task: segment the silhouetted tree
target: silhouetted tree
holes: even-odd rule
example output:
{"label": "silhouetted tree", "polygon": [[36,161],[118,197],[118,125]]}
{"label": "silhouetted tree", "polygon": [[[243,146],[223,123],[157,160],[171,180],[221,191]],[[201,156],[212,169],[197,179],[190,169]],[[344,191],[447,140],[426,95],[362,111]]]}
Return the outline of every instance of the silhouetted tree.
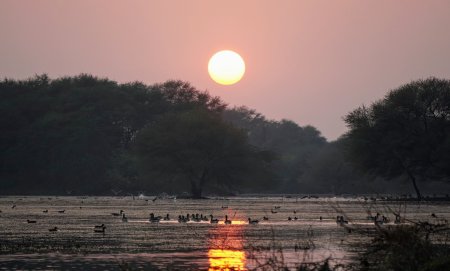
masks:
{"label": "silhouetted tree", "polygon": [[311,126],[306,126],[302,127],[290,120],[270,121],[260,114],[253,110],[243,107],[239,107],[224,111],[223,117],[234,125],[242,129],[248,134],[249,142],[260,149],[270,151],[276,154],[277,159],[273,163],[273,170],[275,173],[280,191],[293,193],[292,192],[300,192],[299,178],[310,169],[309,163],[322,147],[326,145],[326,141],[317,129]]}
{"label": "silhouetted tree", "polygon": [[5,128],[0,138],[0,155],[1,167],[0,176],[2,188],[17,191],[24,188],[28,191],[37,190],[43,192],[63,193],[67,191],[81,191],[93,193],[108,191],[111,186],[116,186],[115,181],[124,181],[125,175],[132,178],[129,171],[124,175],[120,172],[122,168],[117,165],[127,165],[123,160],[135,136],[136,132],[157,115],[168,110],[169,104],[160,92],[151,90],[147,86],[137,83],[121,85],[106,79],[101,79],[88,75],[82,75],[74,77],[65,77],[53,80],[44,75],[22,81],[6,80],[0,81],[0,124]]}
{"label": "silhouetted tree", "polygon": [[442,179],[450,176],[450,110],[450,81],[431,78],[426,80],[415,81],[389,92],[384,99],[379,101],[368,107],[361,107],[348,114],[345,119],[350,130],[346,135],[349,151],[353,160],[363,168],[376,175],[392,178],[403,175],[407,176],[413,185],[418,198],[422,197],[417,183],[418,179]]}
{"label": "silhouetted tree", "polygon": [[[135,152],[131,151],[137,137],[142,129],[149,130],[162,119],[170,118],[179,120],[172,129],[176,129],[193,123],[186,116],[187,112],[205,112],[199,115],[199,124],[209,120],[213,129],[222,129],[224,133],[219,136],[218,148],[230,144],[235,147],[229,149],[236,151],[243,146],[240,162],[247,162],[233,165],[237,170],[223,170],[221,180],[228,178],[228,189],[234,186],[235,172],[241,172],[239,179],[243,180],[244,170],[238,171],[237,167],[259,169],[258,155],[264,157],[265,153],[259,152],[246,145],[247,137],[237,136],[240,132],[227,124],[221,123],[220,113],[227,107],[219,98],[210,96],[207,92],[199,91],[186,82],[180,81],[172,81],[148,86],[138,82],[124,84],[83,74],[75,77],[64,77],[52,80],[46,75],[39,76],[26,80],[15,80],[5,79],[0,82],[0,125],[4,128],[0,134],[0,193],[22,193],[27,191],[31,193],[63,193],[70,190],[76,193],[107,193],[111,190],[148,190],[147,184],[141,177]],[[264,170],[255,170],[246,178],[264,186],[259,180],[259,174],[267,177]],[[215,178],[219,179],[219,168],[225,163],[215,165]],[[192,151],[202,152],[202,145],[192,145]],[[172,162],[164,166],[174,171],[178,170]],[[173,135],[174,140],[183,140],[183,133]],[[226,169],[232,169],[232,163],[228,161]],[[210,119],[203,116],[209,114],[216,117]],[[214,151],[214,145],[209,138],[210,147]],[[201,191],[200,187],[192,190]]]}
{"label": "silhouetted tree", "polygon": [[[192,196],[200,199],[205,186],[217,185],[224,186],[230,189],[245,185],[249,178],[264,175],[265,163],[270,162],[270,156],[263,152],[259,152],[248,144],[244,133],[222,120],[219,114],[203,109],[196,109],[176,114],[172,113],[165,115],[162,119],[141,131],[138,135],[136,149],[141,166],[146,171],[150,173],[158,172],[163,180],[167,178],[176,178],[180,181],[189,184]],[[262,185],[261,179],[257,184]]]}
{"label": "silhouetted tree", "polygon": [[219,97],[215,97],[211,96],[208,92],[204,91],[200,91],[187,82],[178,80],[170,80],[160,84],[154,84],[149,89],[162,93],[163,97],[177,110],[182,111],[190,110],[196,108],[203,108],[210,111],[218,113],[226,109],[226,104],[221,101]]}

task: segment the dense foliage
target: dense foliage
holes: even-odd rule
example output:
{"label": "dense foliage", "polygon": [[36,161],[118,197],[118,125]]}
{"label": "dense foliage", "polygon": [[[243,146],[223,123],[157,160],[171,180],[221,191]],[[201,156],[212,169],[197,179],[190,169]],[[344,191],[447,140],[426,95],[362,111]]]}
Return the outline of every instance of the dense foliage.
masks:
{"label": "dense foliage", "polygon": [[24,81],[4,80],[0,86],[0,123],[3,128],[0,141],[1,158],[1,191],[47,193],[57,193],[74,191],[89,193],[97,193],[114,186],[114,182],[119,180],[125,172],[119,172],[118,168],[127,163],[122,159],[128,155],[127,151],[137,131],[167,109],[169,105],[160,92],[152,91],[146,86],[139,83],[119,85],[109,80],[84,75],[76,77],[51,80],[45,75]]}
{"label": "dense foliage", "polygon": [[268,120],[263,116],[255,111],[244,107],[239,107],[224,111],[224,118],[243,130],[247,132],[250,143],[260,149],[274,152],[278,159],[273,163],[273,167],[280,191],[301,192],[302,188],[298,184],[299,180],[310,170],[310,164],[313,158],[327,143],[318,130],[311,126],[302,127],[295,123],[288,120],[274,121]]}
{"label": "dense foliage", "polygon": [[189,184],[190,194],[196,198],[201,198],[204,187],[208,185],[212,188],[220,188],[219,191],[236,191],[245,184],[252,186],[248,181],[253,180],[253,189],[261,192],[261,186],[265,186],[268,180],[268,165],[271,161],[271,155],[266,152],[259,151],[248,143],[245,134],[240,130],[222,120],[218,114],[213,114],[204,110],[192,110],[181,113],[165,115],[158,123],[142,130],[138,135],[136,146],[138,157],[141,162],[141,167],[150,174],[159,173],[154,179],[160,180],[159,186],[164,186],[168,189],[176,183]]}
{"label": "dense foliage", "polygon": [[[376,193],[404,191],[403,187],[389,181],[407,174],[411,178],[440,180],[449,176],[449,82],[435,79],[414,82],[390,93],[385,99],[368,108],[362,107],[349,114],[346,119],[350,132],[335,142],[328,143],[315,127],[301,126],[289,120],[273,121],[246,107],[229,108],[223,101],[182,81],[168,81],[162,84],[146,85],[138,82],[122,84],[88,75],[51,79],[43,75],[26,80],[0,80],[0,194],[117,194],[138,193],[155,194],[163,192],[178,194],[185,192],[199,198],[203,194],[270,193]],[[359,162],[360,168],[355,167],[351,160]],[[375,182],[366,172],[378,177]],[[349,150],[350,158],[344,155]]]}
{"label": "dense foliage", "polygon": [[348,149],[352,159],[362,168],[370,173],[388,178],[393,178],[405,175],[412,183],[419,199],[421,194],[417,183],[418,179],[426,181],[433,180],[448,180],[450,173],[450,81],[431,78],[426,80],[416,81],[389,92],[384,99],[379,101],[368,107],[361,107],[348,114],[345,119],[350,129],[346,136]]}
{"label": "dense foliage", "polygon": [[266,140],[259,145],[254,135],[249,134],[223,116],[227,113],[240,112],[231,110],[218,98],[196,89],[186,82],[172,81],[148,86],[141,83],[120,84],[88,75],[61,78],[53,80],[44,75],[25,80],[14,80],[6,79],[0,82],[0,124],[3,128],[0,139],[0,193],[86,193],[101,194],[137,192],[155,193],[164,192],[179,193],[185,190],[199,198],[205,187],[212,193],[258,192],[282,186],[279,178],[275,178],[274,171],[284,167],[292,182],[296,182],[296,163],[302,163],[306,156],[299,156],[300,150],[305,152],[309,143],[319,145],[326,142],[313,127],[302,128],[289,121],[275,122],[269,128]]}

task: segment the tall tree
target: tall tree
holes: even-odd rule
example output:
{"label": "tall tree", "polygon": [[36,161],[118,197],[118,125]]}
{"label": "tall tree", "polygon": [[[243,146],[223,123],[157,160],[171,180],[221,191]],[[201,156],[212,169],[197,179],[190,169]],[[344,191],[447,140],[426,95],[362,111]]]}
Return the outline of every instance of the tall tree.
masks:
{"label": "tall tree", "polygon": [[136,151],[142,168],[149,173],[159,173],[162,180],[174,178],[189,185],[193,198],[201,198],[205,187],[217,185],[233,190],[249,181],[250,176],[256,177],[264,174],[265,163],[269,161],[270,156],[260,152],[248,144],[244,133],[222,120],[219,114],[200,108],[178,113],[169,113],[157,122],[138,133]]}
{"label": "tall tree", "polygon": [[422,198],[417,180],[441,180],[450,176],[450,122],[450,81],[433,78],[415,81],[389,92],[384,99],[379,101],[368,107],[359,107],[344,118],[350,130],[346,135],[349,152],[356,163],[373,174],[391,178],[403,175],[408,177],[411,182],[419,199]]}

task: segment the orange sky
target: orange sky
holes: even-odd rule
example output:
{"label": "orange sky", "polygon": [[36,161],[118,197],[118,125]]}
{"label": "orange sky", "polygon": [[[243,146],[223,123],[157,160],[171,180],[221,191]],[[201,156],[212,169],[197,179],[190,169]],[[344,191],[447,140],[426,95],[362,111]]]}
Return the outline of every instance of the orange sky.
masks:
{"label": "orange sky", "polygon": [[[189,81],[199,89],[206,89],[232,105],[246,105],[257,110],[272,119],[289,118],[302,125],[310,124],[316,126],[331,141],[346,131],[342,117],[357,106],[369,103],[383,96],[387,91],[411,80],[432,76],[450,78],[450,1],[422,0],[323,1],[319,0],[265,1],[260,0],[250,1],[194,1],[190,0],[168,1],[116,1],[106,0],[78,1],[0,0],[0,77],[26,78],[36,74],[47,73],[52,77],[90,73],[122,82],[137,80],[151,84],[169,79],[180,79]],[[210,79],[207,72],[208,59],[215,52],[222,49],[233,49],[246,60],[247,71],[242,81],[232,86],[219,86]]]}

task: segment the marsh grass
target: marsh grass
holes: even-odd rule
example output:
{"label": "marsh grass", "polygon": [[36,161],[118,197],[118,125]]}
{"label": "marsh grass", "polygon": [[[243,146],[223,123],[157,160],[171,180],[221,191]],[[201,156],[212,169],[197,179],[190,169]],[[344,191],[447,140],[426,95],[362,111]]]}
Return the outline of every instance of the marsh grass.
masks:
{"label": "marsh grass", "polygon": [[[368,242],[366,251],[359,253],[358,257],[355,262],[347,266],[347,270],[372,271],[390,270],[393,271],[443,271],[450,270],[450,229],[448,221],[444,218],[431,214],[429,219],[425,221],[415,221],[410,219],[406,219],[406,204],[401,203],[395,208],[385,204],[383,210],[401,218],[400,224],[381,225],[375,224],[374,231],[370,231],[371,239],[369,244]],[[357,230],[353,233],[360,234],[364,234],[364,230]],[[367,209],[369,215],[373,213],[370,207]]]}
{"label": "marsh grass", "polygon": [[306,237],[302,239],[298,238],[292,244],[298,260],[296,263],[290,263],[285,255],[286,251],[276,240],[275,231],[271,228],[271,240],[270,245],[262,248],[250,246],[248,249],[248,253],[247,258],[253,261],[254,267],[248,269],[250,270],[273,271],[331,271],[344,270],[344,265],[338,263],[329,257],[324,260],[314,260],[313,256],[316,246],[313,240],[314,232],[311,226],[306,233]]}
{"label": "marsh grass", "polygon": [[437,271],[450,270],[450,250],[448,242],[435,244],[431,242],[429,238],[431,234],[429,230],[417,225],[403,225],[401,226],[379,230],[378,235],[373,239],[370,248],[360,256],[360,270],[366,270],[421,271]]}

